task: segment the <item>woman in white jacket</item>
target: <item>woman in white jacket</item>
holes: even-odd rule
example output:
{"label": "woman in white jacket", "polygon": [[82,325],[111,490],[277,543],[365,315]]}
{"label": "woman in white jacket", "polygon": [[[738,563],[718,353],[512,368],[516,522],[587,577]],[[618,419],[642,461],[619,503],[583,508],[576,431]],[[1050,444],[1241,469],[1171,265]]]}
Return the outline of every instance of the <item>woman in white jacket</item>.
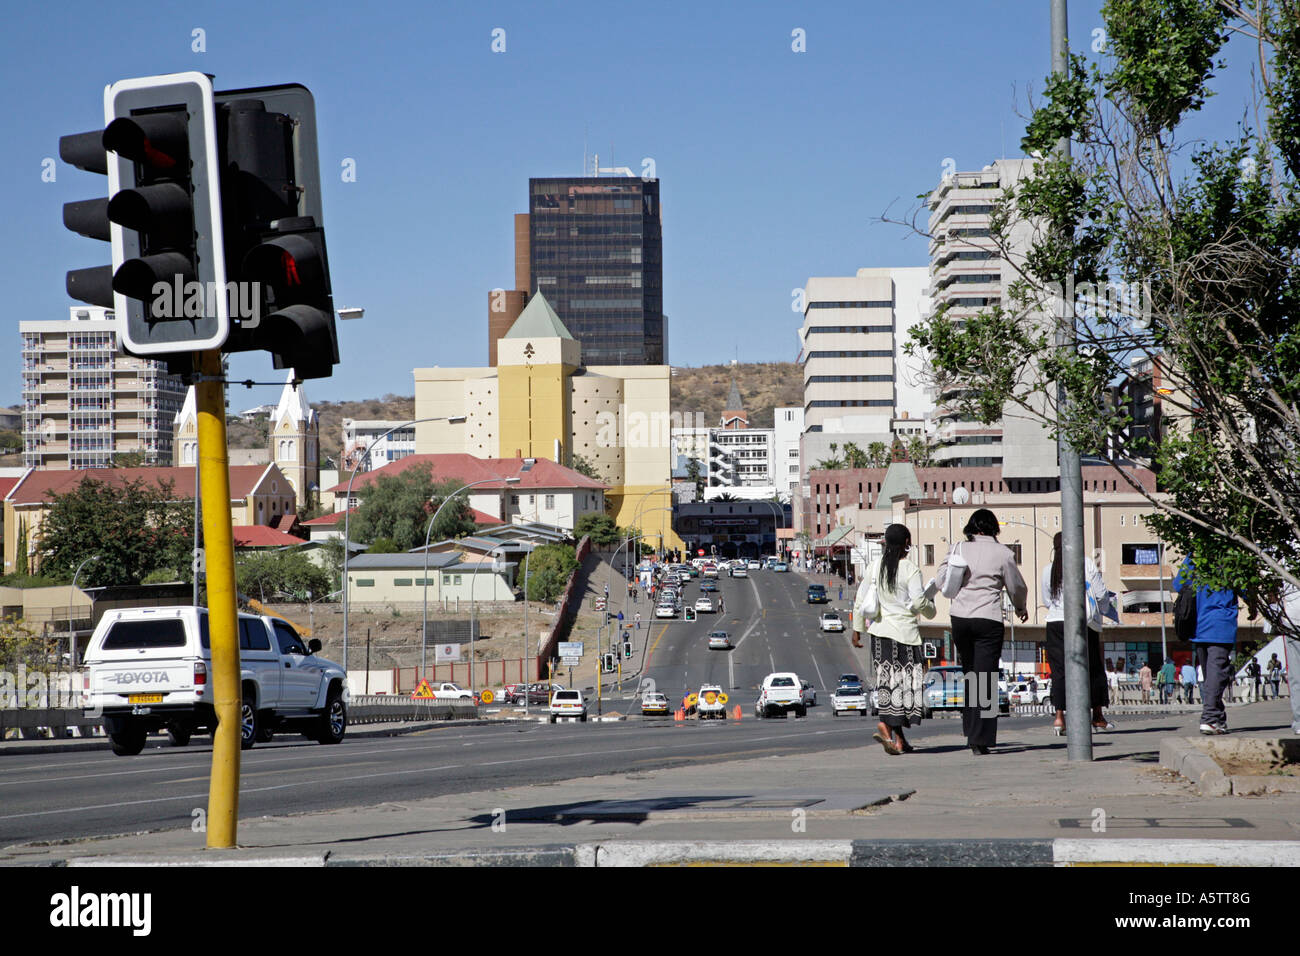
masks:
{"label": "woman in white jacket", "polygon": [[[1053,538],[1053,562],[1043,569],[1041,580],[1042,603],[1046,608],[1046,651],[1051,677],[1051,700],[1056,712],[1052,731],[1058,736],[1064,735],[1066,700],[1064,629],[1062,534],[1058,532]],[[1108,593],[1102,574],[1093,561],[1085,555],[1085,576],[1087,591],[1096,598],[1098,611],[1086,624],[1088,644],[1089,682],[1092,711],[1092,727],[1096,730],[1114,729],[1102,712],[1109,702],[1107,674],[1103,666],[1101,650],[1101,615],[1108,600]]]}
{"label": "woman in white jacket", "polygon": [[[883,555],[871,564],[859,586],[853,612],[853,645],[862,648],[861,633],[865,628],[872,637],[872,658],[875,675],[874,702],[880,721],[874,737],[891,756],[914,750],[904,737],[903,729],[920,723],[924,707],[924,675],[926,666],[917,619],[919,614],[932,619],[936,612],[934,601],[924,593],[920,568],[906,557],[911,547],[911,532],[902,524],[890,524],[885,531]],[[873,584],[877,589],[879,607],[874,619],[867,628],[861,605]]]}

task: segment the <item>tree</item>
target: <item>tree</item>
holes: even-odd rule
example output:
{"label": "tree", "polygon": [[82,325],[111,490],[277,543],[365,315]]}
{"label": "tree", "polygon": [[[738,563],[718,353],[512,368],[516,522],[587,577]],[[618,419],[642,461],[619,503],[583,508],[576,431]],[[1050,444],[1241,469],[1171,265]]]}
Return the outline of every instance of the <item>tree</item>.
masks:
{"label": "tree", "polygon": [[704,476],[702,470],[701,462],[697,459],[689,457],[687,467],[687,474],[695,489],[694,501],[698,501],[702,499],[704,486]]}
{"label": "tree", "polygon": [[17,535],[14,568],[13,575],[18,576],[26,576],[29,572],[28,549],[28,528],[25,518],[20,518]]}
{"label": "tree", "polygon": [[432,541],[472,534],[476,527],[470,515],[471,510],[464,496],[458,496],[447,504],[430,532],[427,527],[429,519],[447,497],[462,486],[454,481],[434,482],[430,468],[411,467],[393,475],[380,473],[359,490],[360,503],[350,522],[351,532],[358,541],[374,541],[380,538],[392,538],[399,550],[407,551],[424,546],[427,533]]}
{"label": "tree", "polygon": [[575,471],[593,480],[599,481],[603,481],[594,463],[584,456],[574,452],[571,456],[571,463],[570,467]]}
{"label": "tree", "polygon": [[[844,447],[844,460],[847,467],[851,469],[860,469],[869,467],[869,453],[864,453],[854,442],[847,442]],[[869,447],[874,449],[874,444]]]}
{"label": "tree", "polygon": [[261,599],[285,594],[301,601],[309,593],[318,597],[329,594],[331,582],[329,572],[314,563],[300,551],[258,552],[242,555],[238,558],[236,568],[237,585],[240,593]]}
{"label": "tree", "polygon": [[[1103,7],[1107,45],[1105,67],[1072,55],[1067,71],[1046,81],[1043,101],[1032,114],[1021,146],[1038,160],[1034,175],[1002,197],[992,219],[1002,248],[1013,229],[1028,229],[1033,237],[1005,303],[957,326],[940,313],[916,329],[911,347],[928,351],[937,382],[965,385],[961,409],[988,423],[1010,404],[1042,420],[1080,452],[1100,456],[1157,511],[1150,522],[1166,543],[1195,559],[1197,584],[1236,588],[1280,630],[1296,632],[1265,600],[1284,582],[1300,587],[1300,322],[1300,206],[1300,10],[1290,3],[1199,0],[1109,0]],[[1218,143],[1187,132],[1187,119],[1204,105],[1216,70],[1249,70],[1253,102],[1243,103],[1243,128]],[[1136,360],[1151,363],[1173,422],[1157,435],[1144,433],[1110,391]],[[1158,476],[1159,494],[1148,494],[1125,465],[1148,461]],[[1257,41],[1248,47],[1224,46],[1233,31]],[[1078,351],[1056,347],[1058,330],[1079,341]],[[1053,152],[1062,137],[1072,141],[1073,157]],[[1065,415],[1056,403],[1058,386],[1067,399]]]}
{"label": "tree", "polygon": [[112,468],[137,468],[146,466],[148,464],[147,457],[144,451],[138,450],[118,452],[112,456]]}
{"label": "tree", "polygon": [[548,544],[537,548],[532,552],[527,562],[528,573],[525,582],[525,599],[548,603],[556,601],[563,591],[570,576],[578,565],[573,548],[563,544]]}
{"label": "tree", "polygon": [[915,435],[909,439],[906,448],[907,458],[917,467],[931,467],[933,450],[929,442],[923,436]]}
{"label": "tree", "polygon": [[139,479],[111,484],[86,477],[74,489],[62,495],[51,495],[52,502],[40,529],[38,547],[41,574],[70,581],[78,565],[93,555],[99,560],[86,562],[79,582],[89,586],[140,583],[152,570],[173,569],[188,575],[193,551],[192,502],[174,500],[171,482],[151,484]]}
{"label": "tree", "polygon": [[589,513],[582,516],[575,523],[573,536],[579,540],[585,535],[590,537],[592,544],[604,547],[618,544],[625,536],[617,526],[611,517],[605,514]]}
{"label": "tree", "polygon": [[887,447],[884,442],[877,441],[869,443],[867,456],[870,462],[870,467],[878,468],[887,467],[889,463],[889,452]]}

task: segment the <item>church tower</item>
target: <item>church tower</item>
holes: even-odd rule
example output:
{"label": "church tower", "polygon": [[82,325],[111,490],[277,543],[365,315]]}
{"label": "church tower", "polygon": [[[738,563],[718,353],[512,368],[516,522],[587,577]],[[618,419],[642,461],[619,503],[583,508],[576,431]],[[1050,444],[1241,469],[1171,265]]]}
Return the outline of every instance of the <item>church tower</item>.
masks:
{"label": "church tower", "polygon": [[296,388],[292,385],[294,374],[290,368],[278,405],[271,417],[268,432],[270,459],[286,477],[295,490],[298,510],[302,512],[319,502],[319,421],[316,412],[310,408],[301,382]]}

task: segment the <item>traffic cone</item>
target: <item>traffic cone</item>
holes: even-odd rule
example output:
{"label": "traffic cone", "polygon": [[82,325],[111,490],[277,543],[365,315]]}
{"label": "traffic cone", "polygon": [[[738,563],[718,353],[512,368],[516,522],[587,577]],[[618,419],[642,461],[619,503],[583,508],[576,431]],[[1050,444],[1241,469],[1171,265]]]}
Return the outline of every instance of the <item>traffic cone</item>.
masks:
{"label": "traffic cone", "polygon": [[738,703],[734,708],[732,714],[734,720],[739,721],[742,719],[742,708]]}
{"label": "traffic cone", "polygon": [[674,712],[674,721],[679,722],[684,721],[684,711],[680,708]]}

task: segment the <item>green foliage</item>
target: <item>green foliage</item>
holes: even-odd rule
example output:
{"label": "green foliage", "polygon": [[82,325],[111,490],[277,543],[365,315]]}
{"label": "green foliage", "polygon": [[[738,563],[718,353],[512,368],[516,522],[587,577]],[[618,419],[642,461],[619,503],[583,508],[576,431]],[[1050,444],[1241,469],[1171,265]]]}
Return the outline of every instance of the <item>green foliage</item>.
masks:
{"label": "green foliage", "polygon": [[290,596],[297,600],[306,600],[309,593],[315,598],[323,597],[332,589],[329,572],[313,563],[302,551],[294,550],[242,554],[237,561],[236,574],[238,591],[250,597],[269,599],[279,595]]}
{"label": "green foliage", "polygon": [[526,599],[547,603],[556,601],[562,593],[569,577],[578,566],[573,547],[561,544],[548,544],[535,549],[527,561],[528,574],[525,583]]}
{"label": "green foliage", "polygon": [[[25,622],[6,618],[0,621],[0,671],[14,673],[21,665],[29,669],[42,669],[47,666],[51,655],[57,646],[56,641],[43,638]],[[26,688],[15,688],[20,695]],[[0,699],[0,706],[4,706],[4,701]]]}
{"label": "green foliage", "polygon": [[381,537],[376,539],[366,553],[373,554],[388,554],[401,552],[402,550],[394,540],[390,538]]}
{"label": "green foliage", "polygon": [[28,549],[29,545],[28,527],[25,518],[20,518],[17,535],[16,548],[16,554],[14,566],[14,576],[21,577],[28,575],[29,569]]}
{"label": "green foliage", "polygon": [[[1283,581],[1300,586],[1300,322],[1300,205],[1300,8],[1273,0],[1244,5],[1203,0],[1107,0],[1104,10],[1108,60],[1097,66],[1072,56],[1066,74],[1050,78],[1027,127],[1022,147],[1038,158],[1033,175],[1005,192],[992,218],[995,240],[1007,251],[1015,229],[1033,236],[1004,302],[959,325],[942,310],[915,329],[909,351],[926,351],[937,385],[955,391],[958,410],[972,419],[994,421],[1011,405],[1038,418],[1082,453],[1104,456],[1138,491],[1125,466],[1146,463],[1157,473],[1159,494],[1148,496],[1157,513],[1150,523],[1172,550],[1193,556],[1198,584],[1235,588],[1285,632],[1296,629],[1266,607]],[[1250,73],[1256,100],[1243,105],[1242,115],[1260,117],[1262,129],[1243,128],[1217,142],[1179,142],[1185,119],[1204,105],[1215,73],[1228,68],[1226,39],[1232,30],[1259,34],[1259,42],[1241,46],[1239,70]],[[1135,358],[1149,362],[1163,391],[1161,434],[1131,431],[1130,408],[1113,400],[1112,387],[1125,381]],[[1129,295],[1117,302],[1088,292],[1121,281]],[[1072,156],[1054,151],[1061,138],[1071,139]],[[1077,349],[1057,347],[1058,337],[1079,342]]]}
{"label": "green foliage", "polygon": [[590,513],[580,517],[575,524],[573,536],[579,540],[585,535],[590,536],[592,544],[604,547],[615,545],[622,541],[625,536],[609,515]]}
{"label": "green foliage", "polygon": [[433,542],[472,533],[476,527],[470,515],[470,508],[463,493],[448,502],[430,531],[428,522],[450,494],[461,486],[453,481],[435,482],[429,468],[410,467],[394,475],[380,473],[358,491],[360,503],[350,522],[350,532],[356,541],[375,541],[380,538],[392,538],[398,550],[408,551],[424,545],[427,533]]}
{"label": "green foliage", "polygon": [[571,456],[571,468],[584,476],[597,481],[603,481],[593,462],[578,453],[574,452]]}
{"label": "green foliage", "polygon": [[51,495],[52,503],[41,526],[38,547],[41,574],[70,582],[78,565],[94,555],[98,560],[86,562],[78,583],[84,586],[138,584],[151,572],[158,569],[190,568],[193,547],[192,502],[174,500],[171,483],[148,484],[140,479],[113,485],[87,477],[75,489],[62,495]]}
{"label": "green foliage", "polygon": [[112,467],[117,468],[137,468],[146,466],[148,463],[145,452],[136,450],[132,451],[118,452],[113,455],[112,462]]}
{"label": "green foliage", "polygon": [[[23,573],[15,573],[0,577],[0,586],[19,588],[35,588],[55,586],[69,582],[53,578]],[[80,580],[77,585],[86,586],[85,580]]]}

